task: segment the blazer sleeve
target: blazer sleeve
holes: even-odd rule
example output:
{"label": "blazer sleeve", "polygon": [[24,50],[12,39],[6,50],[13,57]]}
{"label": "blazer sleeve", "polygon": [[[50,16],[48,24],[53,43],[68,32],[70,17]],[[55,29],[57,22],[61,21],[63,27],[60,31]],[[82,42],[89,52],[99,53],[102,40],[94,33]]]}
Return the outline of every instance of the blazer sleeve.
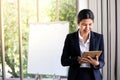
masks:
{"label": "blazer sleeve", "polygon": [[103,68],[104,64],[105,64],[104,59],[104,42],[103,35],[101,35],[100,40],[99,46],[99,50],[103,51],[102,52],[99,58],[99,66],[97,67],[94,68],[97,69]]}
{"label": "blazer sleeve", "polygon": [[71,52],[70,41],[71,37],[70,39],[71,35],[69,34],[68,34],[65,40],[65,41],[62,54],[61,58],[61,62],[62,66],[69,66],[73,65],[78,64],[77,57],[78,56],[71,56]]}

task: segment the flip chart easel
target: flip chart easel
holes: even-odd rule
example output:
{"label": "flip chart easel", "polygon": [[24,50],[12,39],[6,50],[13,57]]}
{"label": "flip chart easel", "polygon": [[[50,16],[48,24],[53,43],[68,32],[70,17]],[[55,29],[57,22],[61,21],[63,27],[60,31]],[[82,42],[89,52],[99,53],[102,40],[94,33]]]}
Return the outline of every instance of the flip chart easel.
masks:
{"label": "flip chart easel", "polygon": [[66,35],[69,33],[69,23],[67,22],[54,22],[50,23],[44,23],[30,24],[29,42],[28,57],[28,67],[27,69],[28,73],[37,74],[45,74],[52,75],[67,76],[67,68],[62,66],[61,65],[60,59],[61,57],[63,47]]}

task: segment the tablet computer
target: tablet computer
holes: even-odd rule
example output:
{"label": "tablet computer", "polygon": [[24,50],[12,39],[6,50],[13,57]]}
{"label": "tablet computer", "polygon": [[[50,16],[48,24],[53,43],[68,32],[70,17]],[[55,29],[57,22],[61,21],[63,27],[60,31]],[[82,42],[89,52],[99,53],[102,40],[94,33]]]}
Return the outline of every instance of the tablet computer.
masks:
{"label": "tablet computer", "polygon": [[87,58],[87,56],[91,56],[92,58],[96,58],[97,55],[99,57],[101,55],[102,51],[86,51],[84,52],[83,52],[81,57]]}

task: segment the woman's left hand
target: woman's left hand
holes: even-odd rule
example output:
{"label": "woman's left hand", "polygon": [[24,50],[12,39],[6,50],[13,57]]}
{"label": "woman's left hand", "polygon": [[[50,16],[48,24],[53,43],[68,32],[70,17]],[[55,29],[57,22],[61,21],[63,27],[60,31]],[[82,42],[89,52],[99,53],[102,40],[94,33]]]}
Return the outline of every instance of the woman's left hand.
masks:
{"label": "woman's left hand", "polygon": [[99,64],[98,57],[97,55],[95,59],[94,59],[89,56],[87,56],[86,60],[94,66],[98,66]]}

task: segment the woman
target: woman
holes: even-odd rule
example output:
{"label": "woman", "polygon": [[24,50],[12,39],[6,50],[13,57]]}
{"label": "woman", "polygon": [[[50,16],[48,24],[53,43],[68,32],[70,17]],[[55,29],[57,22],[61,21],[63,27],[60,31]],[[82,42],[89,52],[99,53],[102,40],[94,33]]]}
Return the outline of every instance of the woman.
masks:
{"label": "woman", "polygon": [[[68,76],[68,80],[102,80],[102,76],[100,72],[100,68],[104,68],[103,67],[105,63],[104,62],[104,44],[103,35],[92,31],[93,27],[94,20],[94,16],[93,12],[89,9],[84,9],[80,11],[77,17],[77,23],[79,28],[78,29],[76,32],[68,34],[66,38],[64,46],[63,51],[61,58],[61,64],[64,66],[69,66]],[[86,57],[88,58],[82,58],[81,56],[84,51],[99,51],[97,50],[102,51],[101,56],[100,54],[99,59],[97,55],[95,59],[94,59],[89,56]]]}

